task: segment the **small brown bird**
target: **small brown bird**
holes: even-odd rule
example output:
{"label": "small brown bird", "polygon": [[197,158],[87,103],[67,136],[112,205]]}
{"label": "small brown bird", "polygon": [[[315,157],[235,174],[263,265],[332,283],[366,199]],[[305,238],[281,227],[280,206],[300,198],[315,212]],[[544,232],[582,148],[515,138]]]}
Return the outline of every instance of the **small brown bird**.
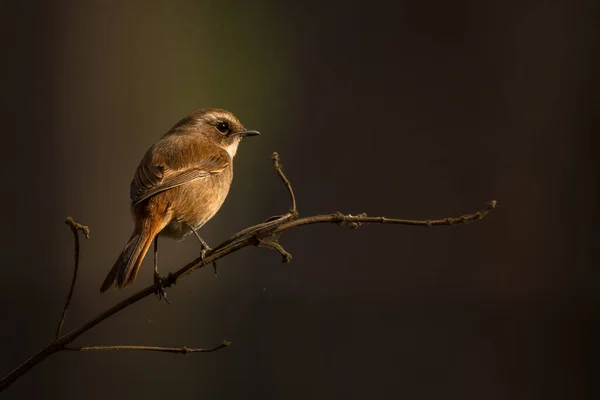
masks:
{"label": "small brown bird", "polygon": [[[135,226],[133,233],[99,290],[103,292],[113,285],[119,289],[134,283],[143,260],[150,246],[154,241],[154,283],[161,283],[157,264],[158,234],[180,240],[193,232],[202,245],[202,256],[210,249],[197,231],[218,212],[228,193],[233,175],[233,160],[242,137],[259,135],[258,131],[246,130],[233,114],[224,110],[207,108],[198,110],[180,121],[146,152],[135,173],[129,190]],[[158,293],[159,298],[166,296],[161,287]]]}

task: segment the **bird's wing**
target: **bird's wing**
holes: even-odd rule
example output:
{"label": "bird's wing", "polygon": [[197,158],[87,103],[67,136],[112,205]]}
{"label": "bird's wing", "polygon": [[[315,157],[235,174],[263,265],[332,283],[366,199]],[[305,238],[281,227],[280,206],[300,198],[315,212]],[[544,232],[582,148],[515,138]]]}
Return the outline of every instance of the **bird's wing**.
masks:
{"label": "bird's wing", "polygon": [[182,150],[170,147],[154,147],[150,149],[136,170],[130,189],[130,197],[133,206],[158,193],[181,185],[191,181],[204,178],[221,172],[230,164],[230,157],[226,151],[215,147],[204,149],[193,145]]}

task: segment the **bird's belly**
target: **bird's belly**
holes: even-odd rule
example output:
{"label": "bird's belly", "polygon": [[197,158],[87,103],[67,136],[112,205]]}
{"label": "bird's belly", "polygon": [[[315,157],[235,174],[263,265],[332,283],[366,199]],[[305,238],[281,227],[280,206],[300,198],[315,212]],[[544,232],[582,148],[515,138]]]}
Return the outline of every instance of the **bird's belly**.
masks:
{"label": "bird's belly", "polygon": [[[192,233],[190,226],[182,221],[178,220],[173,220],[160,232],[160,236],[172,238],[176,240],[181,240],[188,235]],[[195,229],[199,229],[200,226],[193,228]]]}
{"label": "bird's belly", "polygon": [[161,231],[161,235],[173,238],[179,240],[192,233],[192,228],[197,231],[217,213],[224,201],[229,191],[230,182],[219,179],[209,179],[194,181],[170,190],[172,192],[170,212],[171,212],[171,219],[168,225]]}

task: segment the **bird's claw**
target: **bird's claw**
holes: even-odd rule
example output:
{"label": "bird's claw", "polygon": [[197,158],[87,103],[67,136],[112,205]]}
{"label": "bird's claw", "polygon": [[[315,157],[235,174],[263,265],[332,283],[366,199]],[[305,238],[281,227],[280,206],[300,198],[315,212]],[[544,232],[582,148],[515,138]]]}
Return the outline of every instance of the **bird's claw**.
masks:
{"label": "bird's claw", "polygon": [[[212,249],[208,246],[203,246],[202,250],[201,251],[201,257],[203,265],[203,266],[207,266],[207,264],[205,258],[206,253]],[[212,264],[215,276],[217,276],[217,266],[216,261],[212,261],[214,262]]]}
{"label": "bird's claw", "polygon": [[163,299],[165,300],[167,304],[170,304],[167,298],[167,294],[164,289],[164,287],[162,283],[162,277],[156,273],[154,275],[154,283],[156,287],[155,293],[160,301]]}
{"label": "bird's claw", "polygon": [[201,251],[201,257],[203,265],[204,266],[206,266],[206,262],[205,257],[206,253],[211,249],[207,246],[205,247],[203,247]]}

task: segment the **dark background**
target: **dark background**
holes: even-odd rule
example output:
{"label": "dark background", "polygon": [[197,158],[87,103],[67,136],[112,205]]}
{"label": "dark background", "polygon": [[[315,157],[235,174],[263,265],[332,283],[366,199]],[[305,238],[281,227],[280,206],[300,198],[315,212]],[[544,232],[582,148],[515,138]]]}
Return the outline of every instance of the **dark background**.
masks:
{"label": "dark background", "polygon": [[[236,174],[230,195],[219,214],[201,232],[213,246],[242,228],[288,209],[287,194],[273,171],[269,155],[278,150],[304,215],[338,211],[413,218],[435,218],[475,211],[494,198],[501,205],[483,221],[464,226],[431,228],[371,225],[355,231],[331,225],[310,226],[285,233],[281,241],[294,256],[292,264],[281,264],[279,255],[267,249],[247,248],[221,261],[218,279],[210,269],[199,270],[168,291],[171,305],[148,298],[100,324],[75,342],[81,345],[122,344],[210,347],[227,338],[233,346],[215,353],[186,356],[150,353],[58,353],[40,364],[3,393],[1,398],[290,399],[437,399],[503,399],[594,398],[599,293],[597,188],[598,74],[598,1],[412,1],[396,2],[163,2],[143,1],[26,2],[4,7],[2,29],[2,262],[0,375],[6,374],[51,341],[72,274],[72,235],[62,221],[69,215],[91,227],[91,240],[83,242],[80,278],[65,329],[71,329],[151,282],[150,256],[133,288],[101,295],[97,288],[130,235],[129,181],[145,149],[182,117],[200,106],[233,110],[247,127],[263,131],[261,139],[244,141],[236,159]],[[161,271],[172,271],[199,254],[198,242],[189,238],[181,243],[163,240]]]}

